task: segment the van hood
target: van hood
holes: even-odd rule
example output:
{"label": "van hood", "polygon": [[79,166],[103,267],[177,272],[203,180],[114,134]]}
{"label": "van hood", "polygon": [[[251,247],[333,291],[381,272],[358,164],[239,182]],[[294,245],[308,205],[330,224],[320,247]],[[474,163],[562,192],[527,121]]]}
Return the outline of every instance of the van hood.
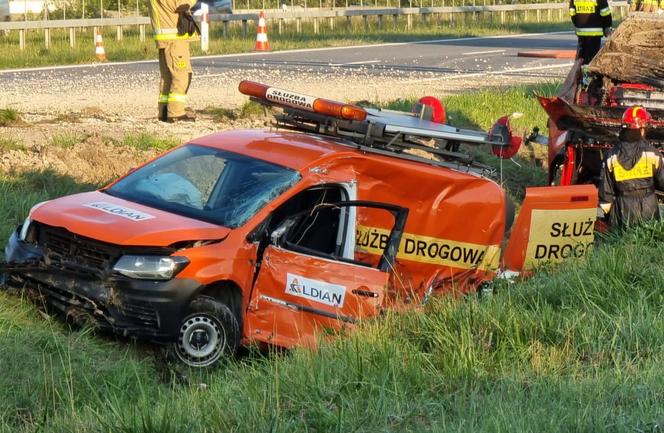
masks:
{"label": "van hood", "polygon": [[167,246],[183,241],[215,240],[224,238],[231,232],[229,228],[159,210],[115,197],[97,191],[63,197],[49,201],[33,210],[31,219],[47,225],[64,228],[73,233],[89,238],[112,244],[128,246]]}

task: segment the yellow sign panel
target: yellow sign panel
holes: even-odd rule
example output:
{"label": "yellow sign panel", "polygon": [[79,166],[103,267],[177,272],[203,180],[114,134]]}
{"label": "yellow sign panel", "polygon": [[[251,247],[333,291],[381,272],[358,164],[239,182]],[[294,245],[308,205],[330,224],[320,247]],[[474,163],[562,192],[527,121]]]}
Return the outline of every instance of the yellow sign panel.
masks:
{"label": "yellow sign panel", "polygon": [[630,170],[625,169],[617,160],[613,165],[614,175],[617,182],[638,179],[644,179],[652,178],[654,174],[654,165],[652,161],[648,161],[647,156],[642,156],[636,165]]}
{"label": "yellow sign panel", "polygon": [[[431,264],[466,269],[477,269],[489,271],[494,271],[499,267],[500,249],[499,245],[482,245],[460,242],[437,238],[404,233],[401,240],[397,258]],[[356,232],[356,250],[362,252],[378,255],[382,254],[387,245],[390,231],[373,227],[358,226]]]}
{"label": "yellow sign panel", "polygon": [[597,211],[594,207],[589,209],[555,210],[532,210],[530,231],[524,266],[528,270],[547,263],[557,263],[572,257],[580,258],[586,256],[592,247],[594,239],[594,226]]}

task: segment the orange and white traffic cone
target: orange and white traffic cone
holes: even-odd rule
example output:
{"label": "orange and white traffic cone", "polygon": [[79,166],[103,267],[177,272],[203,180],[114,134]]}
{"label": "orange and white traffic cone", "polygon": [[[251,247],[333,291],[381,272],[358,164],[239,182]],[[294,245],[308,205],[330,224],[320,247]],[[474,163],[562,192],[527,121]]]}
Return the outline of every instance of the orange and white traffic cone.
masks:
{"label": "orange and white traffic cone", "polygon": [[255,51],[269,51],[269,48],[267,32],[265,15],[262,10],[259,15],[259,19],[257,32],[257,36],[255,48]]}
{"label": "orange and white traffic cone", "polygon": [[95,52],[97,60],[102,61],[107,61],[105,50],[103,45],[103,41],[101,33],[97,33],[96,37],[95,38]]}

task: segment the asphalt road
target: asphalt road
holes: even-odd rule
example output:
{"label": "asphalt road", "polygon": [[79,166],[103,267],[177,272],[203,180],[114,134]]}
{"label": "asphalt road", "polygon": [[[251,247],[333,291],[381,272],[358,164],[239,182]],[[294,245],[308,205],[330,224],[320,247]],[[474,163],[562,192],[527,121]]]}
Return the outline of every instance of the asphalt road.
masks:
{"label": "asphalt road", "polygon": [[[571,32],[553,33],[467,38],[400,43],[393,43],[352,47],[311,49],[261,53],[199,57],[192,62],[198,78],[210,76],[232,70],[266,68],[273,70],[304,72],[318,72],[359,69],[376,75],[387,74],[391,76],[409,75],[415,72],[434,74],[480,74],[485,73],[515,75],[558,75],[562,72],[555,69],[560,65],[568,66],[571,60],[541,59],[517,57],[517,52],[525,50],[550,49],[575,49],[577,39]],[[0,83],[36,79],[46,71],[52,76],[60,75],[69,77],[99,75],[118,77],[124,75],[129,76],[156,71],[154,61],[141,61],[137,62],[113,63],[101,65],[83,65],[0,71]]]}
{"label": "asphalt road", "polygon": [[[211,106],[238,106],[247,100],[237,90],[237,83],[244,79],[251,79],[287,89],[343,100],[389,100],[426,94],[441,95],[485,87],[532,83],[565,77],[571,64],[571,60],[541,59],[517,57],[518,51],[544,49],[575,49],[576,37],[570,32],[437,40],[334,48],[309,49],[275,52],[209,56],[193,59],[194,79],[189,93],[190,105],[197,110]],[[155,60],[131,62],[51,67],[0,71],[0,107],[13,106],[23,112],[48,115],[55,112],[81,111],[90,108],[127,117],[153,117],[157,99],[158,67]]]}

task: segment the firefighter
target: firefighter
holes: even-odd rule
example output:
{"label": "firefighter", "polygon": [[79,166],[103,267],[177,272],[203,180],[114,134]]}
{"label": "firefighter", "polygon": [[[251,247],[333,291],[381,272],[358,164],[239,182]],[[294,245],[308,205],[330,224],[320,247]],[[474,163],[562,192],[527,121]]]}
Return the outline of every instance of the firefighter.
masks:
{"label": "firefighter", "polygon": [[601,177],[599,196],[601,207],[609,213],[609,222],[612,227],[625,227],[645,221],[660,218],[658,202],[655,190],[664,190],[664,160],[661,154],[645,140],[645,131],[651,121],[651,117],[644,107],[635,106],[627,109],[623,115],[622,126],[620,133],[620,142],[612,149],[604,162]]}
{"label": "firefighter", "polygon": [[576,29],[576,34],[578,38],[578,49],[577,58],[583,58],[583,65],[588,64],[601,48],[601,40],[603,36],[608,36],[611,32],[612,20],[611,9],[606,0],[570,0],[569,6],[571,19]]}
{"label": "firefighter", "polygon": [[172,123],[180,121],[190,121],[195,120],[193,116],[185,112],[186,96],[191,82],[192,74],[190,59],[189,43],[198,39],[200,31],[191,14],[191,8],[197,0],[151,0],[149,4],[151,24],[153,28],[155,41],[159,51],[160,81],[159,109],[158,114],[159,120]]}

